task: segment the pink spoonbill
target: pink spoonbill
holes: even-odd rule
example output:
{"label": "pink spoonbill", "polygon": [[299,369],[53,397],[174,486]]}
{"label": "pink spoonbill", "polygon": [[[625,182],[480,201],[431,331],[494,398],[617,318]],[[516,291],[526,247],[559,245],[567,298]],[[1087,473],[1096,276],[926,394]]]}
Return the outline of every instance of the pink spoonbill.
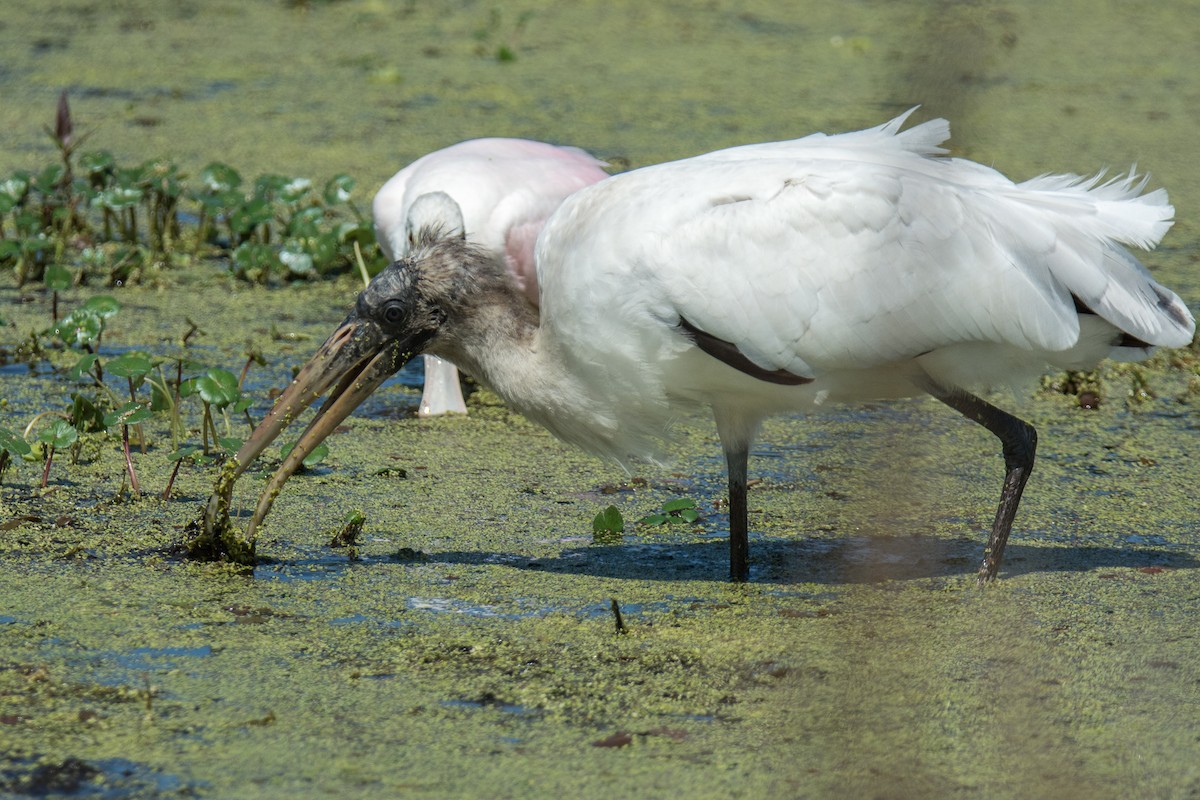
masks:
{"label": "pink spoonbill", "polygon": [[508,403],[568,442],[612,459],[657,458],[670,439],[671,421],[684,409],[711,408],[728,464],[731,579],[748,578],[747,462],[749,450],[766,416],[832,404],[929,394],[999,438],[1006,468],[1001,498],[978,574],[980,582],[995,578],[1037,447],[1034,427],[973,394],[976,388],[1033,380],[1047,366],[1083,370],[1105,358],[1140,359],[1157,346],[1178,347],[1191,342],[1195,321],[1179,297],[1155,281],[1126,247],[1152,248],[1173,223],[1165,191],[1144,191],[1146,179],[1046,175],[1016,184],[988,166],[943,155],[949,124],[940,118],[900,131],[907,114],[868,130],[738,147],[619,174],[570,195],[546,222],[536,243],[540,317],[511,275],[489,251],[438,225],[417,228],[406,257],[390,265],[361,293],[352,312],[309,361],[227,468],[206,512],[206,529],[229,533],[228,507],[234,479],[297,414],[328,389],[331,394],[268,484],[250,521],[248,543],[284,482],[305,456],[390,375],[419,352],[444,356],[493,388]]}
{"label": "pink spoonbill", "polygon": [[[376,194],[372,206],[377,240],[389,262],[407,257],[422,227],[440,227],[444,233],[462,235],[504,264],[525,297],[535,305],[539,304],[533,245],[544,223],[567,195],[609,176],[600,168],[606,165],[581,149],[513,138],[485,138],[462,142],[423,156],[393,175]],[[422,416],[467,412],[455,366],[433,355],[426,354],[423,395],[417,412]]]}

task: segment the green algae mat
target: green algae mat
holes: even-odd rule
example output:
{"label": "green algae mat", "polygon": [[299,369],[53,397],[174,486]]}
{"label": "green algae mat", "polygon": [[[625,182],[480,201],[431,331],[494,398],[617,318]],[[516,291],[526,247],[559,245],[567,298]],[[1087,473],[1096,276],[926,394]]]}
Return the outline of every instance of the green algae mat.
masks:
{"label": "green algae mat", "polygon": [[[17,461],[0,485],[0,796],[144,797],[715,798],[1200,798],[1200,511],[1195,500],[1197,415],[1195,354],[1182,352],[1102,374],[1098,409],[1049,388],[995,399],[1039,428],[1040,453],[998,584],[979,591],[973,581],[1002,476],[993,438],[932,401],[889,403],[772,420],[751,458],[751,582],[728,585],[721,451],[708,419],[681,419],[674,462],[629,474],[571,450],[477,391],[468,418],[416,420],[412,375],[389,384],[330,439],[329,457],[291,480],[262,532],[254,573],[182,560],[178,546],[211,490],[217,463],[182,463],[167,501],[159,497],[172,472],[170,431],[156,418],[133,455],[144,492],[130,494],[119,438],[95,435],[58,457],[43,489],[41,462]],[[875,125],[912,105],[951,118],[955,151],[1018,177],[1137,164],[1171,193],[1179,221],[1147,264],[1194,307],[1200,298],[1200,169],[1193,158],[1200,66],[1187,4],[1054,3],[385,3],[378,0],[296,3],[67,2],[8,9],[0,25],[0,176],[55,160],[45,131],[60,89],[69,89],[77,126],[124,163],[165,156],[193,173],[216,159],[251,174],[354,175],[368,193],[421,152],[477,135],[515,135],[583,145],[621,169],[736,144]],[[250,348],[265,360],[248,374],[257,397],[283,384],[341,318],[360,285],[353,276],[268,289],[231,279],[219,264],[199,264],[126,287],[76,286],[60,296],[64,310],[104,292],[122,303],[104,337],[109,352],[177,353],[190,316],[202,329],[188,344],[205,363],[239,371]],[[16,357],[0,366],[0,426],[20,430],[37,414],[69,404],[71,352],[51,351],[31,368]],[[50,320],[51,297],[0,273],[0,352],[13,354]],[[239,482],[234,508],[247,515],[279,452],[275,448]],[[696,500],[696,525],[637,524],[678,497]],[[610,504],[626,519],[624,534],[594,534],[592,518]],[[335,539],[351,511],[365,519],[353,543]]]}

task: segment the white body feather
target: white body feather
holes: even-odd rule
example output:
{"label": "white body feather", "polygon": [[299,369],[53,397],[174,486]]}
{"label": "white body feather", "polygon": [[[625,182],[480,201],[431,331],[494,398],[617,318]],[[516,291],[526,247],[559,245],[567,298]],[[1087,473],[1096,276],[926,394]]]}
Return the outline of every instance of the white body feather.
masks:
{"label": "white body feather", "polygon": [[[712,406],[726,447],[749,444],[763,416],[825,403],[918,395],[917,375],[965,388],[1022,381],[1053,365],[1071,368],[1089,367],[1105,357],[1142,357],[1150,348],[1120,348],[1121,332],[1152,346],[1180,347],[1191,341],[1195,322],[1178,297],[1155,282],[1123,246],[1153,247],[1170,227],[1173,210],[1162,190],[1139,194],[1144,185],[1133,176],[1106,183],[1070,176],[1043,176],[1017,185],[987,166],[940,156],[949,125],[938,119],[899,133],[906,115],[867,131],[740,147],[624,173],[572,194],[545,224],[536,248],[542,319],[531,352],[499,349],[472,359],[474,368],[513,404],[566,440],[622,461],[631,456],[654,458],[675,414],[684,406]],[[791,387],[754,378],[702,352],[680,327],[681,319],[734,346],[757,366],[811,379]],[[1077,313],[1073,295],[1096,314]]]}

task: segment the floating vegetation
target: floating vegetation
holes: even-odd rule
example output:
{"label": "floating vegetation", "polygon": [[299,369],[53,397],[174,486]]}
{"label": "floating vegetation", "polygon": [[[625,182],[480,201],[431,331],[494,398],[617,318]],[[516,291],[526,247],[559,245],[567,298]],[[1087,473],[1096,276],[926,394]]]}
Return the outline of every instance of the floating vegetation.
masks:
{"label": "floating vegetation", "polygon": [[689,498],[681,498],[663,503],[661,511],[645,516],[639,520],[639,524],[647,526],[678,525],[690,525],[695,524],[701,519],[700,514],[696,507],[696,500]]}
{"label": "floating vegetation", "polygon": [[318,188],[308,178],[271,174],[246,182],[234,168],[219,162],[209,163],[194,180],[169,161],[154,159],[135,165],[121,165],[108,150],[78,152],[90,133],[76,134],[66,92],[60,96],[54,130],[46,130],[59,152],[61,160],[36,172],[18,170],[0,182],[0,269],[11,269],[18,286],[42,281],[53,293],[100,278],[107,286],[119,286],[198,257],[223,262],[234,276],[250,282],[265,283],[273,279],[308,279],[346,271],[356,266],[356,248],[375,272],[384,265],[370,222],[353,201],[354,180],[346,174],[337,175]]}
{"label": "floating vegetation", "polygon": [[593,521],[593,539],[596,543],[603,544],[619,543],[625,528],[625,524],[622,514],[615,506],[609,505],[596,515]]}

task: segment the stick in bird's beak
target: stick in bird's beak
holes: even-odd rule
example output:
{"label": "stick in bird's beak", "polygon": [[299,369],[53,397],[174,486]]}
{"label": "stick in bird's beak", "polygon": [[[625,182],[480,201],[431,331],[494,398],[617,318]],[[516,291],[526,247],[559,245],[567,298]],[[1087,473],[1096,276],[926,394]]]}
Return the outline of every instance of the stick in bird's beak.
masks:
{"label": "stick in bird's beak", "polygon": [[246,441],[222,474],[205,511],[203,526],[206,534],[212,536],[226,528],[234,481],[297,416],[333,385],[330,395],[272,478],[261,496],[247,531],[246,544],[252,545],[255,531],[266,515],[283,485],[310,453],[379,386],[418,353],[424,342],[388,338],[376,322],[357,318],[352,315],[328,338],[301,369],[292,383],[280,396],[271,410]]}

